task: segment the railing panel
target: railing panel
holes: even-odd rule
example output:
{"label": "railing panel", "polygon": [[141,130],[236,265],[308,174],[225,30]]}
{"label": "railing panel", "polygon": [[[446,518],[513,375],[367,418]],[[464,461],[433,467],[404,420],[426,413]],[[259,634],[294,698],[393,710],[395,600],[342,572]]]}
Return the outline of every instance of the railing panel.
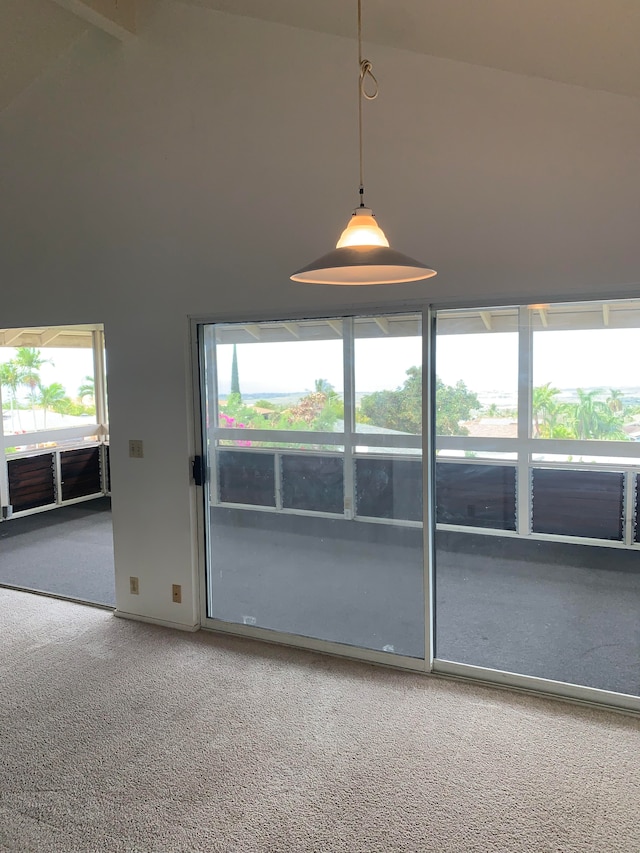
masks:
{"label": "railing panel", "polygon": [[282,474],[282,504],[284,508],[344,514],[344,463],[341,457],[293,455],[282,455],[280,462]]}
{"label": "railing panel", "polygon": [[54,477],[54,456],[50,453],[22,458],[8,460],[9,497],[14,512],[18,512],[56,503],[56,495]]}
{"label": "railing panel", "polygon": [[442,523],[503,530],[516,530],[516,470],[514,466],[437,462],[436,467],[436,523]]}
{"label": "railing panel", "polygon": [[532,468],[533,533],[540,533],[621,541],[623,537],[624,493],[624,474],[615,472]]}
{"label": "railing panel", "polygon": [[358,516],[415,521],[422,521],[423,511],[422,467],[421,458],[414,461],[393,459],[357,458],[355,464],[356,512]]}
{"label": "railing panel", "polygon": [[100,456],[100,449],[97,445],[93,447],[67,451],[60,453],[61,469],[61,496],[64,501],[102,492]]}
{"label": "railing panel", "polygon": [[260,453],[241,451],[224,451],[217,454],[219,493],[220,501],[226,503],[237,503],[272,507],[276,506],[275,491],[274,455],[270,453]]}

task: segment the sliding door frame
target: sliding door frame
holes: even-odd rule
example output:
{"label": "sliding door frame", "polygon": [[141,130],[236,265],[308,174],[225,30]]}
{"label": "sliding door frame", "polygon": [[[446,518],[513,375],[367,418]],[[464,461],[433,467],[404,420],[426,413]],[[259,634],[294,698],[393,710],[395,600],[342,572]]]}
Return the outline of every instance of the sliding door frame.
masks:
{"label": "sliding door frame", "polygon": [[[422,377],[423,430],[422,436],[424,600],[425,657],[420,659],[248,625],[226,622],[208,616],[209,592],[207,582],[207,545],[209,530],[209,475],[197,502],[197,518],[201,613],[201,628],[217,633],[236,635],[273,643],[440,677],[460,679],[468,682],[508,688],[550,698],[559,698],[582,704],[640,714],[640,697],[579,685],[440,659],[435,656],[435,471],[436,449],[434,392],[436,363],[435,359],[437,311],[446,310],[480,310],[479,303],[426,305],[415,301],[390,304],[340,307],[333,311],[297,311],[258,313],[243,317],[239,314],[191,317],[191,337],[194,399],[196,403],[195,436],[195,451],[203,460],[207,460],[205,415],[204,326],[215,324],[241,324],[288,320],[350,318],[392,314],[422,313],[423,370]],[[531,400],[518,382],[518,444],[525,428],[529,431]],[[531,369],[531,329],[525,336],[519,331],[519,369]],[[555,303],[598,301],[595,296],[582,299],[556,299]],[[345,374],[345,395],[354,391]],[[490,449],[494,443],[490,438],[478,442]],[[514,300],[505,300],[501,305],[514,306]],[[521,309],[519,330],[524,319]],[[513,535],[523,534],[523,530],[518,529]],[[491,535],[492,531],[474,530]],[[526,487],[521,482],[520,491]]]}
{"label": "sliding door frame", "polygon": [[[430,671],[433,651],[432,640],[433,619],[431,615],[429,592],[431,585],[432,560],[430,550],[433,540],[429,525],[423,525],[423,571],[425,642],[425,657],[418,658],[289,633],[250,625],[226,622],[209,616],[210,593],[207,582],[207,544],[210,524],[208,508],[212,473],[208,471],[198,504],[198,549],[200,564],[200,579],[201,625],[203,629],[252,638],[269,642],[402,669],[425,673]],[[197,317],[191,319],[194,395],[198,402],[195,440],[196,454],[202,458],[207,468],[206,402],[208,393],[215,387],[205,388],[207,381],[203,367],[207,361],[205,350],[205,327],[210,325],[245,324],[266,322],[335,319],[343,321],[343,339],[346,350],[343,354],[345,415],[348,401],[354,401],[354,349],[353,318],[387,315],[418,314],[421,318],[423,363],[430,350],[430,310],[422,303],[395,303],[391,305],[339,308],[334,311],[277,312],[247,317],[236,315],[220,317]],[[423,368],[422,380],[423,423],[428,423],[431,416],[428,390],[431,386],[430,371]],[[426,464],[423,454],[423,498],[425,507],[430,507],[432,486],[425,472],[431,468]],[[352,424],[345,424],[344,440],[351,449],[353,442]],[[345,490],[351,488],[350,475],[346,472],[349,466],[345,464]],[[282,439],[301,437],[299,433],[282,433]],[[275,436],[271,430],[264,438],[273,441]],[[364,434],[362,440],[361,444],[369,444]],[[371,446],[380,446],[384,441],[379,444],[371,440]],[[234,430],[224,430],[231,437]]]}

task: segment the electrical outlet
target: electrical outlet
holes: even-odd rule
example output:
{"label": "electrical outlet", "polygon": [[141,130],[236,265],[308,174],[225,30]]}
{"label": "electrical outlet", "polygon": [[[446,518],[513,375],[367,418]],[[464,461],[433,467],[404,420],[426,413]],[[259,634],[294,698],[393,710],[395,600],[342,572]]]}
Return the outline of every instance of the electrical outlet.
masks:
{"label": "electrical outlet", "polygon": [[182,600],[181,585],[177,584],[172,584],[172,601],[175,603],[181,603]]}
{"label": "electrical outlet", "polygon": [[138,577],[134,576],[130,576],[130,594],[139,595],[139,581]]}
{"label": "electrical outlet", "polygon": [[129,440],[129,458],[135,458],[140,459],[144,457],[143,448],[143,440]]}

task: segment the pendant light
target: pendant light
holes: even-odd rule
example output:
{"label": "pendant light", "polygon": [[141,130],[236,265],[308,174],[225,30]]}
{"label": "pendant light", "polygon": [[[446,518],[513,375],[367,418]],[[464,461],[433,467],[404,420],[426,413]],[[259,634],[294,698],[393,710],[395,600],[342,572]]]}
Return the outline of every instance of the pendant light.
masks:
{"label": "pendant light", "polygon": [[359,154],[360,179],[359,192],[360,204],[354,211],[334,250],[324,255],[291,275],[292,280],[309,284],[357,285],[395,284],[422,280],[436,275],[436,271],[426,265],[390,248],[387,238],[379,226],[371,209],[365,206],[364,202],[362,105],[364,100],[374,100],[378,94],[378,84],[369,61],[362,58],[361,33],[361,0],[358,0],[358,57],[359,65],[358,98]]}

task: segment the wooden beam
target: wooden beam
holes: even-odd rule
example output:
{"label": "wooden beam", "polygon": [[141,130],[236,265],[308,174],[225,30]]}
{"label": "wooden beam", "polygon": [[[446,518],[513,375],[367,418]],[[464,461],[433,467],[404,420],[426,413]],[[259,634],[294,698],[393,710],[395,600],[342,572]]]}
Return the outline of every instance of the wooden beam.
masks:
{"label": "wooden beam", "polygon": [[300,338],[300,334],[298,326],[296,323],[287,322],[283,322],[283,326],[294,338],[298,339]]}
{"label": "wooden beam", "polygon": [[4,340],[4,346],[12,346],[22,335],[25,330],[22,328],[18,329],[11,329],[5,331]]}
{"label": "wooden beam", "polygon": [[334,320],[328,319],[326,322],[335,333],[341,338],[343,334],[342,327],[342,322],[338,320]]}
{"label": "wooden beam", "polygon": [[136,19],[135,0],[53,0],[59,5],[83,20],[121,41],[131,40],[136,35]]}
{"label": "wooden beam", "polygon": [[373,317],[374,321],[384,334],[387,335],[389,334],[389,323],[387,319],[383,318]]}
{"label": "wooden beam", "polygon": [[259,326],[255,324],[247,325],[243,327],[255,340],[260,341],[261,339],[261,330]]}
{"label": "wooden beam", "polygon": [[57,337],[61,334],[59,329],[48,329],[40,335],[40,346],[46,346]]}
{"label": "wooden beam", "polygon": [[481,311],[480,316],[485,327],[487,331],[492,331],[492,321],[490,312],[486,311]]}

